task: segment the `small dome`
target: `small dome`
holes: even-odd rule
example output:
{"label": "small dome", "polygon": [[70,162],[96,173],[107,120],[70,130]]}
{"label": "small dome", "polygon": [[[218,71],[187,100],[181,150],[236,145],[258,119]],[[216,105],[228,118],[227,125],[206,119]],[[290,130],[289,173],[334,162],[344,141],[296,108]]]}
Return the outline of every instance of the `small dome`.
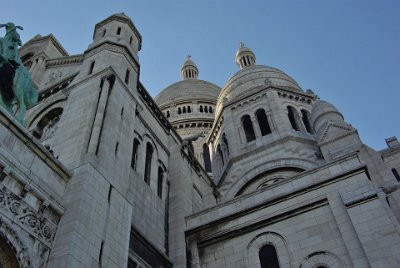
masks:
{"label": "small dome", "polygon": [[156,103],[161,107],[170,103],[173,101],[196,100],[207,100],[216,101],[217,98],[220,92],[220,88],[212,83],[203,80],[195,79],[185,79],[169,86],[160,92],[155,98]]}
{"label": "small dome", "polygon": [[240,46],[236,54],[236,64],[242,69],[246,67],[255,65],[256,61],[256,59],[255,55],[252,51],[252,50],[246,47],[245,47],[243,43],[240,43]]}
{"label": "small dome", "polygon": [[218,99],[221,100],[225,99],[229,101],[251,91],[252,89],[257,88],[268,85],[273,86],[290,88],[296,90],[302,91],[302,90],[295,80],[282,71],[278,69],[266,66],[260,65],[255,65],[243,69],[239,71],[230,78],[223,88],[220,95]]}
{"label": "small dome", "polygon": [[319,128],[325,123],[330,120],[335,121],[344,121],[344,117],[343,116],[331,103],[321,100],[316,100],[313,106],[311,114],[311,120],[314,130],[318,132]]}
{"label": "small dome", "polygon": [[189,55],[188,55],[181,69],[181,76],[183,80],[188,79],[197,79],[198,75],[198,69],[195,63],[191,60],[191,56]]}

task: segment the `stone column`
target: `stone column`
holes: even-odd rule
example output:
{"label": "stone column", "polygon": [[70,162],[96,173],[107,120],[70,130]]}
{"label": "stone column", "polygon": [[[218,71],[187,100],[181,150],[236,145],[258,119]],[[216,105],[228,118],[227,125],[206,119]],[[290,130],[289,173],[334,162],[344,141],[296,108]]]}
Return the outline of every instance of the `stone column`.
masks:
{"label": "stone column", "polygon": [[97,149],[100,136],[104,117],[109,94],[111,87],[111,81],[110,77],[108,77],[103,79],[103,85],[101,90],[98,104],[92,129],[87,152],[90,153],[97,153]]}

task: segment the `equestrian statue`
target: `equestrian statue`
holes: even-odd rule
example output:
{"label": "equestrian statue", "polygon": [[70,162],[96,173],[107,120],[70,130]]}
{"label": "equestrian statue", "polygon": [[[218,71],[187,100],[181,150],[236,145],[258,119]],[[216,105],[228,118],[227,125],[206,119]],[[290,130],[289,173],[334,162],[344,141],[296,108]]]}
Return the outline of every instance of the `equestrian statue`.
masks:
{"label": "equestrian statue", "polygon": [[[6,33],[4,37],[0,39],[0,104],[23,125],[23,120],[27,109],[33,106],[37,103],[38,95],[32,79],[28,71],[23,64],[20,57],[18,48],[21,44],[20,36],[17,31],[17,29],[23,30],[22,26],[17,26],[13,23],[10,22],[6,24],[0,24],[0,28],[5,27],[6,29]],[[17,102],[17,109],[14,115],[13,111],[13,103]]]}

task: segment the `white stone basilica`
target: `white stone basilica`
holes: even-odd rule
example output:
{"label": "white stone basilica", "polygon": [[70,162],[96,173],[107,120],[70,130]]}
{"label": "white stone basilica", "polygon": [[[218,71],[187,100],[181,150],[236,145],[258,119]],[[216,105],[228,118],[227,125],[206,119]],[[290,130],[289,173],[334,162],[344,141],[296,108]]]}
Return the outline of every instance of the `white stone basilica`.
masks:
{"label": "white stone basilica", "polygon": [[70,56],[53,35],[34,37],[20,48],[21,60],[29,70],[38,89],[39,101],[26,115],[24,127],[0,106],[0,267],[129,267],[226,267],[289,268],[400,267],[400,145],[395,137],[386,139],[388,148],[376,151],[362,143],[357,131],[332,104],[319,99],[311,90],[304,91],[293,78],[275,68],[256,64],[256,54],[242,43],[236,55],[236,62],[240,69],[226,83],[222,89],[212,83],[198,79],[199,70],[189,55],[181,69],[182,80],[167,87],[153,99],[141,83],[139,56],[142,37],[129,17],[122,13],[113,15],[96,24],[92,42],[82,54]]}

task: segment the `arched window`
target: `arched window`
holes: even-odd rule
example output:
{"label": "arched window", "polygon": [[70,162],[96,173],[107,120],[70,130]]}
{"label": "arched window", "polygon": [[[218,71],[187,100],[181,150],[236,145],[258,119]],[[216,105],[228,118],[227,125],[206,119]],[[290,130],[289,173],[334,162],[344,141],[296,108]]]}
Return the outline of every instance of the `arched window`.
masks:
{"label": "arched window", "polygon": [[200,107],[199,111],[202,113],[203,113],[203,106],[201,104]]}
{"label": "arched window", "polygon": [[211,106],[209,108],[209,112],[212,113],[213,113],[213,110]]}
{"label": "arched window", "polygon": [[295,113],[296,113],[294,108],[291,106],[287,106],[288,112],[288,117],[292,127],[294,130],[299,131],[299,128],[296,120]]}
{"label": "arched window", "polygon": [[136,138],[134,138],[133,145],[132,153],[131,166],[135,171],[136,169],[136,165],[138,157],[138,150],[140,143],[138,139]]}
{"label": "arched window", "polygon": [[313,134],[313,131],[311,127],[310,121],[310,117],[309,112],[303,109],[302,111],[301,109],[302,116],[302,120],[306,129],[308,133]]}
{"label": "arched window", "polygon": [[243,127],[247,142],[249,142],[255,140],[255,135],[252,122],[250,116],[248,115],[246,115],[242,117],[242,123]]}
{"label": "arched window", "polygon": [[204,164],[204,168],[206,172],[212,172],[210,157],[209,150],[208,146],[205,144],[203,144],[203,154]]}
{"label": "arched window", "polygon": [[259,256],[261,267],[262,268],[280,268],[278,258],[275,247],[272,245],[266,245],[262,247],[259,252]]}
{"label": "arched window", "polygon": [[157,190],[157,194],[159,198],[162,198],[162,190],[163,182],[164,172],[162,168],[160,166],[158,169],[158,173]]}
{"label": "arched window", "polygon": [[183,107],[182,109],[183,113],[186,113],[186,107]]}
{"label": "arched window", "polygon": [[181,114],[182,112],[180,106],[178,109],[178,114]]}
{"label": "arched window", "polygon": [[221,148],[221,147],[218,143],[217,149],[217,153],[220,158],[221,158],[222,166],[224,166],[224,159],[223,154]]}
{"label": "arched window", "polygon": [[121,31],[121,27],[118,27],[117,31],[117,35],[120,35]]}
{"label": "arched window", "polygon": [[188,113],[191,113],[191,107],[189,106],[187,106],[187,109]]}
{"label": "arched window", "polygon": [[170,113],[171,112],[167,111],[166,116],[168,119],[170,117]]}
{"label": "arched window", "polygon": [[227,156],[229,156],[230,152],[229,153],[229,148],[228,141],[226,137],[225,133],[223,133],[222,138],[223,142],[225,145],[227,152]]}
{"label": "arched window", "polygon": [[258,123],[262,136],[263,136],[267,135],[271,133],[271,129],[269,124],[268,121],[265,111],[262,109],[260,109],[256,111],[256,116]]}
{"label": "arched window", "polygon": [[207,113],[208,113],[208,107],[206,106],[204,106],[204,112]]}
{"label": "arched window", "polygon": [[146,154],[145,165],[144,180],[146,183],[150,185],[151,168],[152,156],[154,150],[152,145],[148,142],[146,148]]}
{"label": "arched window", "polygon": [[56,124],[57,124],[60,119],[63,109],[61,108],[55,108],[51,110],[44,116],[42,118],[37,124],[35,129],[33,131],[33,136],[37,139],[41,139],[43,140],[50,136],[53,131],[55,131]]}

